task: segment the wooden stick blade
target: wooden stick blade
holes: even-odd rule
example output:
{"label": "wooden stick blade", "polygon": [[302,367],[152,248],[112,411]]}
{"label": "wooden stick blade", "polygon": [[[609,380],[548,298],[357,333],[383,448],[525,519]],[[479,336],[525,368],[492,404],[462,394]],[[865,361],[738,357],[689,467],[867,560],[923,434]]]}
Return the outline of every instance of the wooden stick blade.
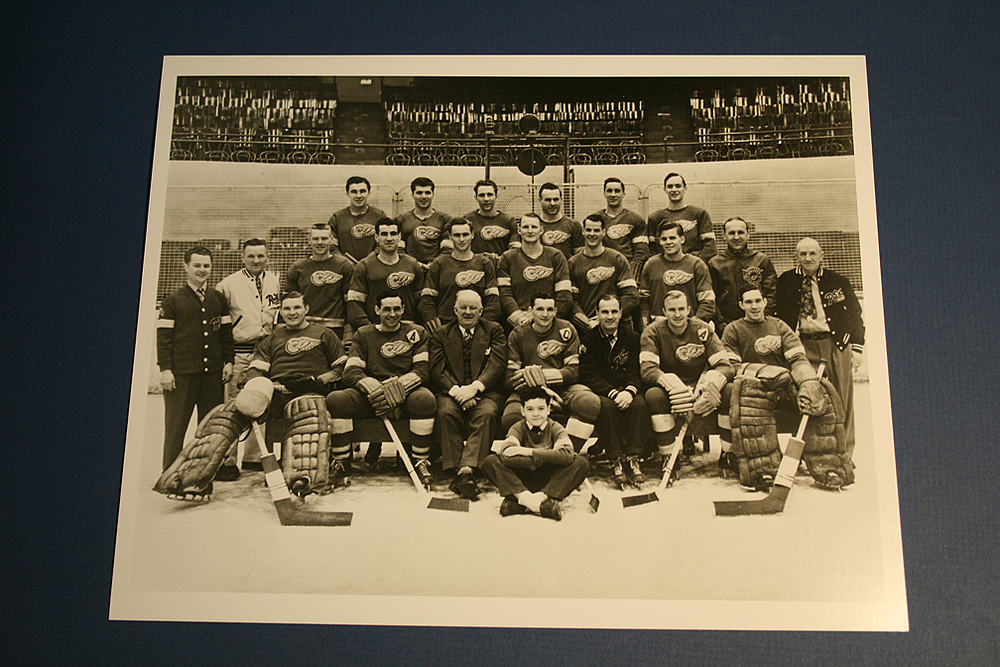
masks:
{"label": "wooden stick blade", "polygon": [[469,512],[470,506],[470,502],[468,499],[460,498],[453,499],[449,498],[432,497],[427,506],[428,509],[434,509],[459,512]]}
{"label": "wooden stick blade", "polygon": [[655,491],[649,493],[630,496],[622,496],[622,502],[623,508],[628,508],[650,503],[659,501],[659,497]]}

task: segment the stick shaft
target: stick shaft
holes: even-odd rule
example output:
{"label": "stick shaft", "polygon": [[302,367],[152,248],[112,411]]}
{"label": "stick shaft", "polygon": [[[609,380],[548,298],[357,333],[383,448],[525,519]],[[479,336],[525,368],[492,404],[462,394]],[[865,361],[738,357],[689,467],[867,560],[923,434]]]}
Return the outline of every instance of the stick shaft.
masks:
{"label": "stick shaft", "polygon": [[685,421],[677,435],[674,442],[670,458],[667,465],[664,469],[664,473],[658,488],[660,490],[665,489],[668,483],[677,460],[679,452],[683,445],[683,439],[688,429],[689,421]]}
{"label": "stick shaft", "polygon": [[412,463],[394,427],[388,417],[383,417],[383,421],[401,459],[402,459],[410,477],[419,492],[424,495],[429,495],[427,491],[420,482]]}

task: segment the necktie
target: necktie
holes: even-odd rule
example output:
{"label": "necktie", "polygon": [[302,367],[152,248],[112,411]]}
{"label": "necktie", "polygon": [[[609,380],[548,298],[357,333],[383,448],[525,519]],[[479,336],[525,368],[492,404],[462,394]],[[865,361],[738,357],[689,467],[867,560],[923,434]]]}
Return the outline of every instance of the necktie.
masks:
{"label": "necktie", "polygon": [[258,274],[255,278],[256,287],[258,295],[261,300],[263,299],[262,290],[262,276]]}
{"label": "necktie", "polygon": [[818,315],[812,292],[812,286],[815,279],[813,276],[805,276],[802,282],[800,294],[800,303],[801,315],[810,318],[814,318]]}
{"label": "necktie", "polygon": [[542,431],[541,427],[536,426],[530,428],[530,432],[535,436],[537,437],[541,435]]}
{"label": "necktie", "polygon": [[196,293],[198,297],[201,301],[204,301],[205,297],[205,289],[206,288],[202,287],[196,290]]}
{"label": "necktie", "polygon": [[466,329],[463,327],[462,329],[463,341],[467,341],[466,342],[471,340],[473,336],[473,334],[472,330]]}

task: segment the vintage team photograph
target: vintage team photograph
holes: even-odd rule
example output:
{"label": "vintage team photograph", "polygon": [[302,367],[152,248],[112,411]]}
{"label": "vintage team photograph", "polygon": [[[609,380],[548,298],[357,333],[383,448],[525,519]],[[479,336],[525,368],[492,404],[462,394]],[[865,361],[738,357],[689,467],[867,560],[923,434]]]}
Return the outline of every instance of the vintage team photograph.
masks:
{"label": "vintage team photograph", "polygon": [[176,57],[164,58],[155,147],[110,611],[111,619],[503,627],[904,631],[908,628],[889,396],[865,62],[863,57]]}

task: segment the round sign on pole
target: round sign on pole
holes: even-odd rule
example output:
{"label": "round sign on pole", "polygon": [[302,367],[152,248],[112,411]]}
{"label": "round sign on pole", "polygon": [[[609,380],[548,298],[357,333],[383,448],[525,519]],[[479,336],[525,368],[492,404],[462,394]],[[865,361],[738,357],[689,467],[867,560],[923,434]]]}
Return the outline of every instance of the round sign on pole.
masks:
{"label": "round sign on pole", "polygon": [[532,177],[541,173],[547,166],[546,156],[543,152],[535,148],[528,148],[520,152],[516,159],[516,165],[521,173]]}
{"label": "round sign on pole", "polygon": [[540,122],[537,116],[530,113],[526,113],[521,116],[518,121],[518,128],[524,133],[538,132],[540,126]]}

